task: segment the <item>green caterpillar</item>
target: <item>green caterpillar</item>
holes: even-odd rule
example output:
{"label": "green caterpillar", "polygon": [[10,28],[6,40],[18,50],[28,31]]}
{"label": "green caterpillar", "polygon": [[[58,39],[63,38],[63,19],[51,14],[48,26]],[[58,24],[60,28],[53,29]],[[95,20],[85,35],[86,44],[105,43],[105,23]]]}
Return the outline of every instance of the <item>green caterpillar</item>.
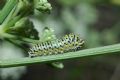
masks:
{"label": "green caterpillar", "polygon": [[70,35],[66,35],[60,39],[55,39],[57,40],[43,42],[39,44],[34,45],[36,46],[31,47],[29,51],[28,52],[30,57],[44,56],[49,55],[61,54],[62,53],[71,52],[75,51],[80,50],[84,43],[84,40],[80,39],[79,36],[72,34],[68,34]]}

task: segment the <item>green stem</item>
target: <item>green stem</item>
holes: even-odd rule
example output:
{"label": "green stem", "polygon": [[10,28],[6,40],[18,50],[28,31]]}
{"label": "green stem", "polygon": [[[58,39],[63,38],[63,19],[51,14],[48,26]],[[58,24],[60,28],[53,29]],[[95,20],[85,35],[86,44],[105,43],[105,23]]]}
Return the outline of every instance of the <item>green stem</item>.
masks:
{"label": "green stem", "polygon": [[112,45],[101,47],[96,48],[81,50],[82,51],[71,52],[62,54],[54,55],[46,56],[31,58],[27,57],[25,58],[15,59],[1,60],[0,61],[0,68],[10,67],[25,66],[29,65],[30,64],[41,63],[50,62],[62,60],[70,59],[83,57],[87,56],[100,55],[104,54],[108,54],[116,52],[120,52],[120,44],[114,44],[116,45]]}
{"label": "green stem", "polygon": [[4,22],[3,23],[1,26],[3,27],[3,31],[5,31],[9,28],[13,26],[14,26],[14,25],[21,17],[22,16],[18,16],[13,19],[11,20],[8,20],[12,18],[5,19],[7,20]]}
{"label": "green stem", "polygon": [[5,28],[11,20],[12,18],[12,16],[15,10],[15,7],[14,7],[9,14],[1,25],[4,29]]}
{"label": "green stem", "polygon": [[38,40],[27,38],[23,38],[20,40],[27,42],[28,43],[37,44],[42,42],[42,40]]}
{"label": "green stem", "polygon": [[32,43],[35,44],[43,42],[41,40],[37,40],[28,38],[23,37],[19,37],[15,35],[10,34],[0,31],[0,37],[3,38],[11,39],[15,40],[13,39],[18,40],[18,39],[24,41],[28,43]]}
{"label": "green stem", "polygon": [[17,0],[11,0],[7,1],[7,2],[3,8],[0,13],[0,24],[2,24],[2,23],[9,14],[16,4],[17,2]]}

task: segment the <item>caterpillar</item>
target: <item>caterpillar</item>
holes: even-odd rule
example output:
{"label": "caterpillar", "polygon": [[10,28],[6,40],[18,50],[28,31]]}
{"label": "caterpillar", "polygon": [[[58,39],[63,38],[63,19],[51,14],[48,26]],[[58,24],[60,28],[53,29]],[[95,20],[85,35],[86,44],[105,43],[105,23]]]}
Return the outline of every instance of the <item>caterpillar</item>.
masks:
{"label": "caterpillar", "polygon": [[43,56],[50,55],[59,54],[63,53],[76,51],[80,50],[84,43],[84,40],[80,38],[79,37],[79,36],[73,34],[69,34],[64,36],[60,39],[58,39],[51,41],[41,42],[40,44],[36,44],[36,45],[30,48],[28,52],[30,58],[31,57]]}

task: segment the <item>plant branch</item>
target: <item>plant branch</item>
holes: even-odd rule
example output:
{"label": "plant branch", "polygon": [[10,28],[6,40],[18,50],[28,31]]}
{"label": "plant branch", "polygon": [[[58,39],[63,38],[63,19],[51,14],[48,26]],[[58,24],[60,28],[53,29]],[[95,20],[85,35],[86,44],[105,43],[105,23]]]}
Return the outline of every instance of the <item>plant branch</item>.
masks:
{"label": "plant branch", "polygon": [[16,4],[17,2],[17,0],[11,0],[7,1],[5,5],[1,11],[0,14],[0,24],[2,24],[2,23],[9,14]]}
{"label": "plant branch", "polygon": [[100,55],[104,54],[108,54],[116,52],[120,52],[120,44],[114,44],[116,45],[112,45],[101,47],[95,48],[87,49],[79,51],[66,53],[62,54],[55,55],[45,56],[39,57],[29,58],[29,57],[17,59],[12,59],[4,60],[0,60],[0,68],[10,67],[25,66],[32,64],[39,63],[51,62],[56,61],[70,59],[83,57],[87,56]]}

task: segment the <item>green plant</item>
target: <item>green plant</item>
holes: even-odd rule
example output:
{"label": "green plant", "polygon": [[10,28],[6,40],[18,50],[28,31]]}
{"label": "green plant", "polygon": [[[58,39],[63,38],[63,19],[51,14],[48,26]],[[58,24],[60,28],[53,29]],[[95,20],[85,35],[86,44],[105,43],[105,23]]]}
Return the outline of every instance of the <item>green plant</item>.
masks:
{"label": "green plant", "polygon": [[[33,24],[28,18],[29,15],[33,15],[36,10],[43,13],[50,13],[50,12],[52,8],[50,4],[45,0],[8,0],[3,8],[0,13],[0,39],[5,40],[7,40],[19,45],[21,45],[23,43],[41,43],[39,42],[44,41],[55,38],[55,35],[51,37],[50,36],[54,34],[51,32],[47,32],[47,34],[43,34],[43,38],[39,40],[38,33],[39,32],[35,29]],[[115,44],[117,45],[112,45],[103,47],[88,49],[83,50],[75,52],[71,52],[63,54],[47,56],[31,58],[28,57],[19,59],[1,60],[0,61],[0,67],[3,68],[7,67],[24,66],[30,64],[40,63],[47,62],[59,61],[61,60],[77,58],[88,56],[90,56],[104,54],[119,52],[120,52],[120,44]],[[57,65],[53,64],[54,65],[56,66]],[[57,67],[59,67],[58,64]]]}

